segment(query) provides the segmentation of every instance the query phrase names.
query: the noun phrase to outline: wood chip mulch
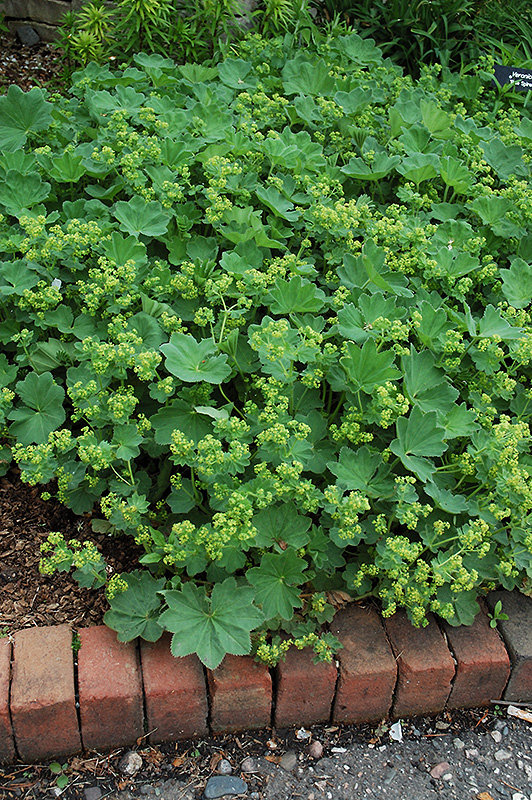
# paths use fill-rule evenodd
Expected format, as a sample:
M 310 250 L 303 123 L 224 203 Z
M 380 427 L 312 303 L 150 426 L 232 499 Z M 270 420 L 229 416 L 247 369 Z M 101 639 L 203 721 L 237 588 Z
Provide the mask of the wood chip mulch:
M 138 568 L 138 557 L 143 553 L 129 537 L 113 537 L 92 532 L 89 515 L 80 518 L 55 501 L 43 501 L 40 496 L 45 487 L 39 486 L 32 487 L 21 482 L 18 471 L 14 469 L 0 480 L 0 634 L 7 635 L 27 627 L 67 624 L 75 628 L 102 623 L 103 615 L 108 606 L 103 590 L 81 589 L 67 572 L 45 577 L 39 573 L 40 547 L 51 531 L 60 531 L 67 540 L 73 538 L 93 541 L 102 553 L 111 571 L 122 572 Z
M 19 44 L 14 35 L 0 33 L 0 94 L 5 94 L 10 84 L 16 84 L 24 91 L 28 91 L 35 87 L 46 87 L 51 91 L 56 91 L 60 86 L 63 64 L 60 56 L 60 52 L 54 44 L 41 42 L 32 47 L 26 47 Z

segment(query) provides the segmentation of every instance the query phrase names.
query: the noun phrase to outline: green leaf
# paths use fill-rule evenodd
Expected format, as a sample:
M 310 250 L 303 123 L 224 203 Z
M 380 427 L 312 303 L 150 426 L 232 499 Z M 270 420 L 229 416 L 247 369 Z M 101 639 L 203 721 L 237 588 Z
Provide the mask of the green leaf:
M 10 365 L 5 355 L 2 353 L 0 356 L 0 388 L 7 387 L 15 378 L 17 374 L 18 369 L 16 365 Z
M 395 168 L 403 175 L 407 181 L 412 181 L 417 185 L 426 180 L 430 180 L 438 174 L 440 165 L 439 161 L 439 157 L 434 154 L 429 154 L 415 153 L 414 155 L 408 156 L 402 160 L 400 164 Z
M 217 351 L 213 341 L 204 339 L 199 342 L 191 335 L 187 335 L 175 332 L 172 335 L 169 343 L 161 345 L 160 349 L 166 357 L 165 364 L 169 372 L 184 381 L 189 382 L 205 381 L 214 384 L 221 384 L 231 373 L 231 369 L 227 363 L 227 354 L 212 355 Z
M 286 549 L 286 544 L 298 550 L 309 542 L 308 531 L 312 522 L 309 518 L 299 514 L 295 505 L 290 502 L 262 510 L 253 517 L 252 523 L 257 530 L 255 541 L 256 547 L 267 548 L 274 546 L 278 552 Z
M 9 86 L 7 94 L 0 97 L 0 150 L 14 151 L 24 146 L 27 140 L 27 135 L 31 132 L 41 131 L 49 127 L 52 121 L 51 109 L 52 105 L 46 102 L 43 90 L 39 88 L 34 88 L 26 94 L 17 85 L 13 84 Z
M 275 314 L 282 315 L 294 313 L 314 313 L 320 311 L 325 301 L 325 293 L 316 287 L 315 284 L 299 276 L 293 276 L 289 282 L 279 278 L 270 293 L 272 300 L 270 304 L 270 311 Z
M 102 242 L 100 246 L 103 254 L 120 266 L 124 265 L 128 261 L 133 260 L 137 267 L 144 265 L 147 261 L 146 246 L 133 235 L 125 238 L 116 231 L 113 231 L 108 239 Z
M 133 236 L 143 235 L 153 237 L 163 236 L 166 232 L 171 215 L 158 201 L 148 201 L 136 194 L 129 202 L 120 201 L 115 204 L 112 211 L 114 217 L 119 221 L 121 230 Z
M 39 276 L 24 260 L 9 262 L 0 262 L 0 294 L 6 296 L 13 295 L 23 295 L 26 290 L 35 287 L 39 281 Z
M 450 439 L 465 436 L 470 436 L 478 430 L 479 426 L 477 422 L 477 412 L 471 409 L 467 409 L 465 404 L 458 405 L 456 404 L 445 414 L 438 413 L 438 422 L 445 430 L 445 438 Z
M 251 587 L 238 586 L 234 578 L 229 578 L 215 585 L 210 598 L 206 594 L 205 589 L 196 586 L 189 582 L 185 583 L 182 590 L 169 590 L 162 593 L 169 607 L 160 617 L 161 624 L 172 633 L 171 651 L 174 656 L 179 657 L 195 653 L 206 667 L 212 670 L 218 666 L 226 654 L 245 655 L 251 651 L 250 632 L 262 623 L 264 616 L 257 607 L 253 605 L 254 591 Z
M 347 355 L 340 358 L 340 363 L 344 369 L 348 379 L 355 391 L 361 390 L 370 395 L 375 386 L 382 385 L 388 381 L 397 379 L 400 375 L 400 371 L 393 366 L 395 355 L 394 350 L 386 350 L 378 352 L 374 340 L 368 340 L 360 347 L 351 341 L 346 344 Z
M 394 484 L 389 478 L 390 470 L 384 463 L 381 456 L 377 453 L 372 453 L 368 447 L 364 446 L 355 451 L 346 447 L 341 448 L 338 462 L 327 462 L 327 467 L 337 478 L 338 484 L 349 491 L 360 491 L 369 497 L 376 498 L 383 498 L 393 492 Z
M 128 461 L 137 457 L 140 453 L 139 444 L 143 441 L 143 436 L 138 433 L 136 424 L 129 424 L 125 425 L 115 426 L 113 438 L 111 444 L 116 448 L 115 453 L 116 457 L 123 460 Z
M 437 507 L 451 514 L 458 514 L 468 510 L 468 503 L 464 496 L 455 494 L 447 488 L 441 487 L 431 481 L 427 481 L 424 488 L 426 493 L 433 499 Z
M 391 442 L 390 447 L 393 453 L 401 458 L 403 455 L 424 456 L 441 456 L 448 446 L 443 440 L 444 430 L 438 425 L 436 411 L 431 411 L 425 414 L 418 406 L 414 406 L 408 418 L 402 417 L 398 418 L 396 422 L 397 438 Z
M 75 183 L 86 173 L 86 169 L 83 163 L 83 156 L 68 151 L 59 156 L 54 158 L 48 174 L 54 180 L 58 182 L 64 182 Z
M 176 399 L 156 413 L 151 419 L 152 425 L 155 431 L 155 441 L 159 444 L 170 444 L 172 440 L 172 432 L 177 429 L 182 432 L 196 444 L 202 438 L 212 432 L 212 426 L 208 418 L 199 412 L 183 399 Z
M 486 308 L 483 316 L 478 323 L 478 336 L 482 338 L 490 338 L 494 336 L 500 337 L 504 341 L 519 339 L 523 336 L 523 329 L 514 327 L 502 316 L 500 311 L 490 304 Z
M 254 191 L 258 198 L 277 216 L 288 221 L 296 221 L 300 216 L 300 211 L 294 208 L 293 204 L 282 195 L 275 187 L 271 186 L 265 187 L 260 186 Z
M 485 159 L 503 181 L 506 181 L 512 174 L 521 177 L 528 176 L 529 170 L 522 159 L 523 151 L 519 145 L 505 145 L 500 139 L 496 138 L 486 143 L 481 143 L 484 153 Z
M 302 606 L 302 602 L 299 596 L 300 592 L 299 586 L 306 580 L 304 571 L 307 565 L 305 561 L 297 556 L 295 550 L 290 548 L 279 554 L 265 553 L 262 557 L 260 567 L 255 567 L 247 571 L 246 576 L 249 582 L 257 588 L 255 600 L 261 606 L 266 618 L 270 619 L 278 615 L 285 619 L 290 619 L 293 614 L 293 610 Z
M 51 187 L 49 183 L 42 181 L 40 175 L 33 173 L 29 175 L 24 175 L 18 171 L 10 170 L 5 179 L 0 185 L 0 202 L 4 207 L 7 213 L 18 218 L 24 210 L 29 209 L 46 199 L 49 195 Z
M 375 156 L 371 164 L 367 164 L 363 159 L 356 157 L 351 158 L 347 165 L 341 168 L 341 172 L 349 176 L 360 180 L 377 181 L 381 180 L 387 175 L 399 164 L 401 160 L 400 156 L 389 156 L 383 152 L 378 152 Z
M 455 627 L 463 625 L 468 626 L 472 625 L 476 616 L 480 610 L 477 600 L 477 591 L 474 589 L 466 591 L 454 592 L 450 589 L 450 584 L 446 583 L 437 590 L 437 598 L 441 604 L 449 604 L 453 607 L 454 615 L 446 620 L 451 626 Z
M 348 34 L 350 35 L 338 37 L 337 45 L 341 52 L 347 56 L 354 63 L 360 65 L 377 65 L 381 63 L 383 59 L 381 50 L 375 45 L 375 41 L 370 38 L 363 38 L 355 33 Z
M 125 591 L 120 592 L 109 600 L 110 608 L 104 615 L 104 623 L 111 629 L 117 631 L 119 642 L 128 642 L 140 636 L 144 640 L 151 642 L 157 641 L 164 631 L 159 622 L 161 603 L 157 593 L 161 591 L 165 584 L 165 578 L 155 579 L 147 571 L 135 571 L 128 574 L 123 572 L 120 577 L 127 583 L 128 587 Z
M 522 259 L 517 257 L 512 260 L 510 269 L 500 269 L 500 275 L 503 280 L 502 289 L 503 295 L 511 306 L 518 309 L 526 308 L 532 300 L 532 265 L 527 263 Z
M 299 53 L 294 59 L 287 61 L 282 71 L 283 86 L 286 94 L 321 95 L 327 96 L 331 94 L 334 88 L 334 79 L 329 75 L 330 67 L 322 60 L 318 60 L 312 63 L 308 61 L 303 53 Z
M 427 349 L 418 354 L 412 346 L 409 355 L 401 357 L 401 363 L 404 374 L 405 387 L 407 395 L 411 401 L 415 404 L 424 412 L 429 412 L 435 409 L 445 412 L 451 409 L 459 395 L 458 391 L 448 383 L 444 372 L 434 366 L 435 360 L 434 356 Z
M 14 420 L 10 427 L 10 432 L 21 444 L 26 445 L 34 443 L 39 444 L 46 442 L 49 434 L 61 426 L 66 417 L 62 404 L 65 397 L 65 391 L 53 381 L 52 373 L 46 372 L 40 375 L 30 372 L 25 379 L 16 384 L 16 389 L 25 406 L 11 411 L 7 418 Z
M 218 73 L 222 83 L 232 88 L 242 91 L 255 88 L 257 84 L 257 78 L 250 74 L 253 66 L 250 62 L 245 61 L 239 58 L 227 58 L 218 65 Z
M 421 315 L 421 319 L 417 328 L 417 334 L 422 344 L 431 349 L 434 349 L 437 343 L 444 339 L 446 332 L 452 329 L 452 325 L 449 321 L 446 313 L 443 308 L 434 308 L 428 301 L 424 300 L 419 304 L 418 309 Z

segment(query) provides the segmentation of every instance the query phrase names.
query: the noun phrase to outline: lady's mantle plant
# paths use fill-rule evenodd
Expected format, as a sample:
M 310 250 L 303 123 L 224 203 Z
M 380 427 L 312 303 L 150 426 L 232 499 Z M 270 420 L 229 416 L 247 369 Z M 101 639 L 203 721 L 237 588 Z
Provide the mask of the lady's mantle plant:
M 138 571 L 109 580 L 107 622 L 124 641 L 139 635 L 154 641 L 168 628 L 175 656 L 195 652 L 211 668 L 228 653 L 255 653 L 273 664 L 287 647 L 274 633 L 283 629 L 326 659 L 336 642 L 318 630 L 332 617 L 331 591 L 380 598 L 385 616 L 403 606 L 416 626 L 432 611 L 454 624 L 470 623 L 478 609 L 475 597 L 496 586 L 527 588 L 532 577 L 531 331 L 532 269 L 532 122 L 524 96 L 499 96 L 489 88 L 489 71 L 475 76 L 426 71 L 415 84 L 368 42 L 352 34 L 300 52 L 253 36 L 218 67 L 178 66 L 159 56 L 137 55 L 134 66 L 117 73 L 91 65 L 75 75 L 69 99 L 11 88 L 0 100 L 1 320 L 1 406 L 5 464 L 13 456 L 30 484 L 57 482 L 57 497 L 78 514 L 101 506 L 100 530 L 132 537 L 145 551 Z M 50 535 L 42 571 L 75 567 L 83 585 L 103 585 L 106 567 L 95 548 Z

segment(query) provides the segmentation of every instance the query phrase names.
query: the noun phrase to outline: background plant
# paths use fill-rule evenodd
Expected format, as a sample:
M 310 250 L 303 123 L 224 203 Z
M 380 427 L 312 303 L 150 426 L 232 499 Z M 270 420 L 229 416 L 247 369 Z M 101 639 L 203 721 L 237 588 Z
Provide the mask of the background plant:
M 292 36 L 267 41 L 253 34 L 219 65 L 177 64 L 157 54 L 137 54 L 124 72 L 91 64 L 74 76 L 70 99 L 12 87 L 0 101 L 1 314 L 0 409 L 5 444 L 0 464 L 14 457 L 26 482 L 56 482 L 56 496 L 77 513 L 93 512 L 98 530 L 134 539 L 144 550 L 138 570 L 109 579 L 107 623 L 125 640 L 140 636 L 153 641 L 169 629 L 175 656 L 195 652 L 211 668 L 227 653 L 253 653 L 273 664 L 286 650 L 281 631 L 326 659 L 337 645 L 326 629 L 337 597 L 377 597 L 386 616 L 402 606 L 418 626 L 430 610 L 454 624 L 471 623 L 478 608 L 476 598 L 495 586 L 528 588 L 532 577 L 530 403 L 532 269 L 531 202 L 532 126 L 529 95 L 491 90 L 492 61 L 472 75 L 425 67 L 419 82 L 403 74 L 368 40 L 353 34 L 294 48 Z M 85 584 L 104 581 L 105 564 L 88 545 L 64 542 L 53 533 L 43 555 L 43 570 L 75 566 Z

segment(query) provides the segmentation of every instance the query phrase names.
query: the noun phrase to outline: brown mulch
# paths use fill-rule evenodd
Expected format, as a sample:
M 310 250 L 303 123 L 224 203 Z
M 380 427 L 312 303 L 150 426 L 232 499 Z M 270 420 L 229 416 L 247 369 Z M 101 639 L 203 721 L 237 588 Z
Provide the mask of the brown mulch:
M 39 573 L 40 547 L 51 531 L 61 531 L 67 540 L 73 538 L 93 541 L 106 560 L 109 573 L 129 571 L 138 567 L 138 558 L 142 553 L 129 536 L 121 538 L 92 532 L 90 516 L 78 517 L 54 500 L 41 500 L 42 486 L 31 487 L 21 482 L 17 469 L 0 479 L 0 635 L 6 635 L 27 627 L 67 624 L 75 628 L 101 624 L 107 605 L 103 588 L 97 590 L 81 588 L 68 573 L 57 573 L 51 576 L 44 576 Z
M 16 84 L 26 92 L 35 87 L 47 87 L 52 91 L 57 90 L 60 83 L 63 66 L 58 48 L 52 44 L 41 42 L 32 47 L 21 46 L 14 36 L 0 33 L 0 94 L 5 94 L 10 84 Z
M 139 550 L 130 539 L 120 539 L 92 532 L 89 515 L 78 517 L 55 501 L 42 501 L 41 494 L 46 487 L 41 486 L 31 487 L 21 482 L 18 470 L 13 470 L 0 480 L 0 635 L 7 635 L 27 627 L 67 624 L 73 627 L 83 627 L 101 623 L 107 606 L 104 590 L 82 589 L 67 572 L 45 577 L 39 573 L 40 547 L 51 531 L 61 531 L 66 539 L 75 538 L 93 541 L 104 556 L 109 568 L 109 573 L 127 571 L 138 567 Z M 0 33 L 0 94 L 4 94 L 12 83 L 27 91 L 35 87 L 45 87 L 52 91 L 60 90 L 63 67 L 58 48 L 51 44 L 42 42 L 32 47 L 22 47 L 13 35 Z

